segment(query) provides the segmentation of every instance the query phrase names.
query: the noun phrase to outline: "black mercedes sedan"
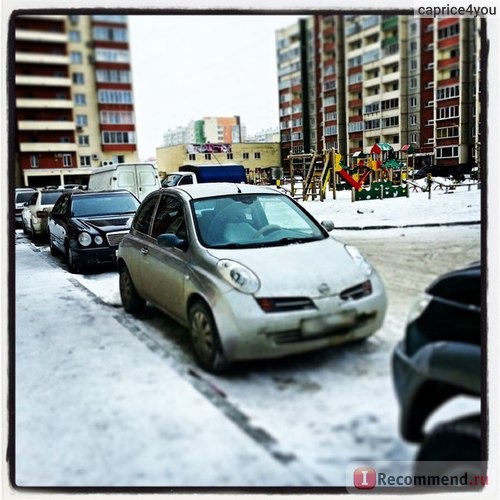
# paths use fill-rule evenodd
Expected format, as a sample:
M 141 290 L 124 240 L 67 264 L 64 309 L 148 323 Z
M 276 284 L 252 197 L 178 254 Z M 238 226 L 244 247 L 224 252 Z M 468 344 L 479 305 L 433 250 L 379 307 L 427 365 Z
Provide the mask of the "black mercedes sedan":
M 122 238 L 128 233 L 132 219 L 140 203 L 138 199 L 131 193 L 125 190 L 101 191 L 81 191 L 75 190 L 64 193 L 57 201 L 49 218 L 48 226 L 50 249 L 52 255 L 62 254 L 66 259 L 70 272 L 77 273 L 92 267 L 104 264 L 114 264 L 116 257 L 116 250 Z

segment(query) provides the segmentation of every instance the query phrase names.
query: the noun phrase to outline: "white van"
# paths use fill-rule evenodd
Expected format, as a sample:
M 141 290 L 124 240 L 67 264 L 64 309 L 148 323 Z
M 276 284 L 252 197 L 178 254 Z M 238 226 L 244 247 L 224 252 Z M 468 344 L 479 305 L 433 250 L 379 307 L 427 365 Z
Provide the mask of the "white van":
M 97 167 L 96 171 L 91 173 L 89 179 L 88 190 L 90 190 L 125 189 L 131 192 L 141 201 L 151 192 L 161 187 L 159 176 L 156 167 L 151 163 L 120 163 L 101 167 Z

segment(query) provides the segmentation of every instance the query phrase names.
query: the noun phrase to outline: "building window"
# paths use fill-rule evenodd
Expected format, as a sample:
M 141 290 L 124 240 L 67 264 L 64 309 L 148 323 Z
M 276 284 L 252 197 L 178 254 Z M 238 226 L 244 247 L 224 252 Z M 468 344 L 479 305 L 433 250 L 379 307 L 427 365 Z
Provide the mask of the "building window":
M 75 104 L 75 105 L 79 106 L 87 104 L 86 103 L 86 98 L 85 94 L 75 94 L 74 98 Z
M 79 135 L 78 138 L 78 144 L 81 146 L 89 146 L 90 144 L 88 135 Z
M 63 166 L 66 167 L 71 167 L 72 165 L 72 158 L 71 154 L 63 154 Z
M 72 77 L 73 83 L 73 84 L 77 84 L 81 85 L 85 84 L 84 75 L 83 73 L 73 73 Z
M 254 155 L 254 159 L 260 159 L 261 157 L 261 153 L 259 152 L 255 152 Z
M 232 160 L 234 157 L 233 153 L 228 153 L 227 152 L 226 157 L 228 160 Z
M 77 51 L 74 51 L 70 52 L 70 60 L 72 64 L 81 64 L 83 61 L 82 53 Z
M 111 111 L 102 111 L 100 114 L 100 122 L 103 124 L 134 124 L 134 116 L 132 112 L 128 111 Z
M 395 116 L 393 117 L 383 118 L 382 121 L 382 127 L 385 128 L 397 126 L 399 125 L 399 116 Z
M 204 156 L 205 160 L 211 160 L 211 154 L 209 153 L 205 153 Z
M 452 85 L 454 86 L 443 87 L 445 88 L 440 88 L 436 90 L 436 99 L 439 100 L 454 98 L 459 96 L 459 85 Z
M 136 140 L 135 139 L 135 132 L 128 132 L 108 131 L 102 133 L 102 140 L 103 144 L 135 144 Z
M 438 119 L 442 119 L 455 118 L 459 116 L 459 106 L 449 106 L 451 107 L 438 108 L 436 114 L 436 118 Z
M 458 157 L 458 146 L 449 146 L 451 147 L 446 147 L 436 148 L 436 158 L 453 158 Z
M 80 155 L 80 159 L 79 163 L 81 167 L 86 167 L 91 166 L 91 156 L 89 155 L 82 155 L 81 157 Z
M 417 98 L 415 97 L 411 97 L 410 100 L 410 107 L 415 108 L 413 107 L 417 107 Z
M 249 159 L 249 154 L 248 152 L 244 152 L 243 155 L 243 159 Z
M 38 168 L 40 165 L 39 160 L 39 156 L 36 154 L 32 154 L 34 155 L 30 155 L 30 164 L 31 168 Z
M 69 38 L 70 42 L 80 42 L 81 38 L 80 36 L 80 32 L 75 30 L 70 30 L 69 33 Z
M 195 161 L 196 159 L 196 154 L 190 154 L 189 153 L 188 158 L 190 161 Z
M 415 115 L 410 115 L 410 125 L 414 126 L 417 125 L 417 116 Z
M 131 81 L 130 71 L 126 70 L 102 69 L 98 69 L 96 72 L 96 79 L 98 82 L 115 83 L 130 83 Z
M 87 115 L 81 114 L 77 114 L 76 117 L 76 125 L 80 127 L 87 126 L 88 124 L 88 119 Z
M 101 49 L 96 49 L 95 53 L 96 61 L 103 62 L 126 63 L 130 63 L 130 56 L 129 51 L 125 50 Z
M 132 104 L 133 102 L 132 95 L 132 91 L 107 90 L 98 90 L 98 103 L 121 104 Z

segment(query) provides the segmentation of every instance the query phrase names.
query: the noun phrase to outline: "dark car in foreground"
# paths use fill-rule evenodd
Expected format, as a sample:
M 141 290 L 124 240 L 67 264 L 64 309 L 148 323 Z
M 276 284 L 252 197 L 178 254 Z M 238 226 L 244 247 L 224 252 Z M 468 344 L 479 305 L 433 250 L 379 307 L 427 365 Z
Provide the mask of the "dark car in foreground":
M 102 264 L 114 264 L 116 256 L 116 250 L 122 238 L 128 233 L 132 219 L 140 203 L 134 195 L 127 190 L 99 191 L 94 192 L 73 190 L 64 193 L 53 207 L 48 224 L 50 248 L 52 255 L 61 254 L 66 258 L 70 272 L 82 272 L 87 268 Z
M 393 379 L 400 406 L 400 421 L 402 437 L 407 441 L 420 444 L 415 463 L 416 472 L 420 473 L 429 470 L 443 473 L 449 468 L 457 470 L 457 462 L 461 462 L 459 468 L 477 471 L 477 466 L 482 458 L 481 423 L 480 411 L 461 415 L 438 423 L 427 433 L 425 428 L 430 416 L 458 395 L 476 399 L 480 409 L 481 385 L 481 263 L 475 263 L 460 269 L 446 273 L 437 278 L 416 301 L 409 315 L 405 338 L 395 348 L 392 359 Z
M 152 193 L 143 201 L 134 219 L 130 232 L 122 241 L 117 252 L 121 297 L 126 313 L 141 313 L 147 300 L 188 328 L 196 360 L 207 371 L 220 371 L 233 361 L 272 358 L 348 343 L 367 338 L 381 327 L 386 311 L 385 288 L 378 274 L 355 247 L 338 242 L 327 232 L 333 228 L 331 221 L 320 224 L 291 198 L 273 188 L 230 183 L 205 183 L 162 189 Z

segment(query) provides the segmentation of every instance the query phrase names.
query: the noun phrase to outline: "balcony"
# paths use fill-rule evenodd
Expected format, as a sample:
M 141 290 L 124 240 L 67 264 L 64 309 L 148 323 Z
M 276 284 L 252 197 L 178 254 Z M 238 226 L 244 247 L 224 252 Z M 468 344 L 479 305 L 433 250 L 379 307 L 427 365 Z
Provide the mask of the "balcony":
M 36 86 L 38 87 L 42 86 L 49 87 L 71 87 L 71 79 L 66 77 L 56 77 L 38 76 L 16 75 L 15 80 L 16 85 Z
M 71 121 L 42 121 L 27 120 L 23 121 L 18 121 L 18 129 L 22 131 L 30 130 L 33 131 L 53 131 L 70 130 L 74 131 L 76 128 L 75 122 Z
M 56 65 L 70 65 L 70 60 L 69 56 L 65 55 L 56 55 L 41 53 L 20 52 L 16 52 L 15 57 L 15 62 L 18 63 L 39 64 Z
M 63 153 L 77 152 L 77 145 L 74 143 L 63 143 L 59 142 L 55 143 L 32 142 L 28 143 L 20 143 L 20 153 L 50 152 L 58 153 L 57 152 Z
M 57 33 L 45 31 L 25 30 L 19 29 L 15 31 L 15 36 L 16 40 L 21 41 L 44 42 L 66 44 L 68 40 L 67 34 L 63 32 L 64 33 Z
M 44 99 L 22 98 L 18 98 L 16 101 L 16 108 L 41 109 L 69 109 L 73 108 L 73 103 L 71 100 L 57 99 Z

